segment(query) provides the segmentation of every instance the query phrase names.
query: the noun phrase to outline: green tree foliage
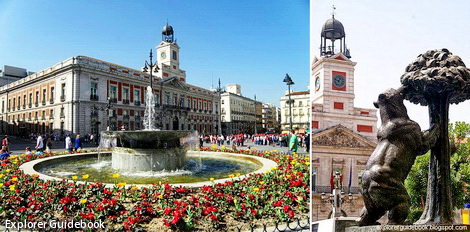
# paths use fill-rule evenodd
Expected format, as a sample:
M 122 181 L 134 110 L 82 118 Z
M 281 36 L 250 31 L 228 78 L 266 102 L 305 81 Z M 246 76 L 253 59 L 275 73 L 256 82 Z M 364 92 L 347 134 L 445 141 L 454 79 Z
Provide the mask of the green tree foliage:
M 464 203 L 470 203 L 470 141 L 468 138 L 470 134 L 470 124 L 463 122 L 456 122 L 455 124 L 449 123 L 449 136 L 452 149 L 451 162 L 451 182 L 453 205 L 457 208 L 462 208 Z M 428 153 L 417 158 L 405 182 L 405 185 L 411 198 L 411 206 L 410 213 L 408 217 L 409 221 L 413 222 L 418 220 L 424 208 L 426 193 L 428 176 L 429 160 L 430 155 Z

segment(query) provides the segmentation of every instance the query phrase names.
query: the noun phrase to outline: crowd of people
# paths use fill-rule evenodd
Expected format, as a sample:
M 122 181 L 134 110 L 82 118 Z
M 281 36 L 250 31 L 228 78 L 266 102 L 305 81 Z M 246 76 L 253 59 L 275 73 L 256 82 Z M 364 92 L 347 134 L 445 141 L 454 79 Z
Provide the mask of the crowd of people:
M 246 142 L 250 142 L 256 145 L 273 146 L 289 147 L 289 151 L 291 149 L 290 145 L 296 143 L 295 153 L 299 147 L 305 148 L 306 152 L 309 153 L 309 134 L 297 133 L 293 130 L 289 133 L 278 134 L 270 133 L 248 134 L 244 133 L 224 135 L 225 134 L 213 135 L 200 135 L 199 140 L 201 148 L 205 144 L 217 144 L 217 146 L 225 145 L 235 147 L 245 146 Z
M 59 144 L 63 141 L 65 142 L 64 146 L 67 151 L 71 153 L 79 150 L 83 148 L 83 143 L 99 144 L 99 135 L 97 139 L 93 134 L 86 135 L 84 139 L 78 134 L 74 136 L 70 134 L 65 135 L 62 139 L 59 135 L 50 135 L 46 133 L 31 133 L 30 138 L 31 142 L 35 142 L 35 147 L 34 145 L 35 152 L 33 153 L 30 146 L 26 146 L 24 154 L 33 154 L 48 153 L 51 152 L 53 147 L 58 148 L 63 147 Z M 0 152 L 0 160 L 3 160 L 9 157 L 11 153 L 10 148 L 11 143 L 8 135 L 5 135 L 2 141 L 2 146 Z

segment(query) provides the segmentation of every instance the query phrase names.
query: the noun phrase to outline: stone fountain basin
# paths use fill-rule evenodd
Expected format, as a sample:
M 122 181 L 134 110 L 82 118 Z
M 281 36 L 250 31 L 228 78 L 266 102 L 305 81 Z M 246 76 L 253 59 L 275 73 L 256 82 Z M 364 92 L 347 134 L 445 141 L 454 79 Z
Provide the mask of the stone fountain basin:
M 229 181 L 240 180 L 249 176 L 250 175 L 258 173 L 264 173 L 267 171 L 271 171 L 272 168 L 277 167 L 277 163 L 268 159 L 256 156 L 232 153 L 220 152 L 187 151 L 187 155 L 196 156 L 212 157 L 220 159 L 239 159 L 248 160 L 251 162 L 262 165 L 261 167 L 255 171 L 238 177 L 218 179 L 213 181 L 207 181 L 192 183 L 175 183 L 169 185 L 177 186 L 181 186 L 195 188 Z M 36 171 L 53 163 L 68 161 L 72 159 L 82 159 L 95 158 L 99 155 L 96 153 L 86 153 L 78 154 L 62 155 L 39 159 L 22 164 L 19 168 L 21 170 L 26 174 L 30 175 L 37 174 L 39 178 L 44 180 L 61 181 L 62 178 L 53 177 Z M 137 184 L 127 183 L 127 186 L 147 187 L 151 187 L 151 184 Z M 111 188 L 116 186 L 113 184 L 105 184 L 105 186 Z M 76 183 L 86 183 L 82 181 L 76 181 Z M 73 182 L 71 179 L 69 182 Z
M 158 131 L 148 130 L 144 130 L 140 131 L 101 131 L 101 139 L 103 140 L 116 138 L 118 143 L 117 146 L 120 147 L 132 148 L 155 149 L 181 148 L 185 141 L 181 141 L 182 138 L 186 138 L 195 132 L 189 131 L 184 131 L 162 130 Z

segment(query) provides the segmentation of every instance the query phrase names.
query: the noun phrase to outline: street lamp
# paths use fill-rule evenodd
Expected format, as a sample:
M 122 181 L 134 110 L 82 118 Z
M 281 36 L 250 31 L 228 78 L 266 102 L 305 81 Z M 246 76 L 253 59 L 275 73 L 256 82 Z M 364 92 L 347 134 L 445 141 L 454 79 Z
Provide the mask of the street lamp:
M 109 97 L 107 98 L 108 102 L 104 107 L 98 107 L 95 105 L 93 105 L 93 110 L 104 111 L 106 111 L 107 115 L 107 130 L 109 130 L 110 122 L 110 118 L 111 116 L 109 115 L 109 111 L 113 106 L 111 100 L 111 98 Z
M 289 75 L 286 72 L 286 75 L 283 81 L 284 82 L 288 85 L 288 98 L 289 110 L 290 118 L 289 116 L 290 122 L 290 130 L 294 129 L 293 128 L 292 123 L 292 110 L 291 103 L 292 105 L 291 95 L 290 86 L 293 85 L 294 85 L 294 83 Z
M 158 66 L 157 62 L 156 60 L 154 64 L 152 60 L 153 58 L 152 49 L 150 49 L 150 53 L 149 58 L 150 58 L 150 62 L 145 61 L 145 65 L 143 69 L 144 72 L 147 72 L 149 67 L 150 69 L 150 87 L 152 88 L 153 79 L 151 78 L 153 77 L 152 74 L 153 72 L 157 73 L 159 69 Z M 152 69 L 156 68 L 155 69 L 155 70 Z

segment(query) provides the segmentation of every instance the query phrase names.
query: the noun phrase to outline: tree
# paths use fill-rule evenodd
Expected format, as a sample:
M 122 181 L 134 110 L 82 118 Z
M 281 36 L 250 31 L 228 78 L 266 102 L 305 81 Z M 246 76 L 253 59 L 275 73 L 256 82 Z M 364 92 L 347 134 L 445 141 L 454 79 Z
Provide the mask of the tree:
M 453 205 L 457 208 L 462 208 L 464 203 L 470 203 L 470 140 L 465 140 L 468 136 L 470 132 L 470 124 L 463 122 L 457 122 L 454 124 L 449 124 L 449 134 L 451 146 L 454 152 L 450 158 L 451 168 L 451 190 L 453 194 L 452 201 Z M 426 181 L 428 178 L 428 172 L 430 155 L 429 153 L 417 158 L 405 182 L 405 185 L 411 197 L 411 208 L 408 220 L 413 222 L 418 220 L 424 209 L 424 200 L 426 196 Z
M 450 104 L 456 104 L 464 101 L 470 98 L 470 71 L 459 57 L 452 54 L 446 49 L 430 50 L 423 54 L 419 55 L 415 61 L 407 66 L 406 71 L 401 78 L 401 82 L 404 88 L 403 93 L 406 99 L 415 104 L 428 105 L 430 121 L 431 125 L 437 124 L 440 128 L 439 139 L 433 148 L 431 148 L 425 209 L 420 219 L 416 224 L 444 224 L 453 222 L 450 170 L 450 145 L 448 133 L 448 113 Z

